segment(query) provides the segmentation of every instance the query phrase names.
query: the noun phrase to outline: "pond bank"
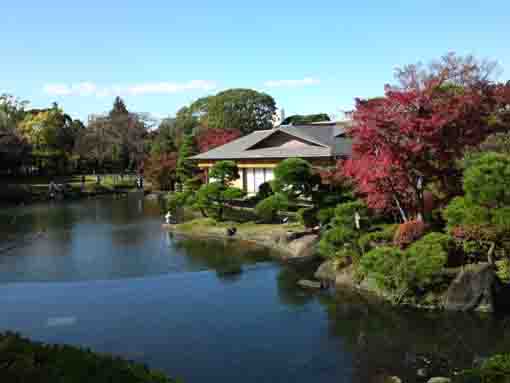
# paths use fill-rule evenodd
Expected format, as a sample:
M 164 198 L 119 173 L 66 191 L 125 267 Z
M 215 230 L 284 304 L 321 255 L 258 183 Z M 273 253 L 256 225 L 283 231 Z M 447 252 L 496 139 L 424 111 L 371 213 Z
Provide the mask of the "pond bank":
M 346 267 L 340 268 L 334 260 L 327 260 L 320 266 L 314 275 L 316 279 L 334 284 L 338 288 L 348 288 L 374 295 L 398 306 L 408 306 L 427 310 L 470 311 L 487 312 L 492 313 L 497 312 L 510 313 L 510 285 L 501 282 L 497 276 L 495 267 L 487 263 L 472 264 L 461 268 L 443 270 L 443 282 L 433 288 L 416 295 L 408 297 L 396 297 L 380 289 L 372 278 L 359 278 L 353 265 Z
M 232 239 L 255 244 L 269 248 L 278 253 L 280 258 L 285 260 L 292 259 L 301 259 L 310 258 L 315 256 L 315 248 L 319 238 L 318 234 L 309 231 L 305 231 L 303 226 L 299 224 L 258 224 L 250 222 L 246 223 L 242 223 L 224 222 L 220 223 L 208 218 L 200 218 L 179 224 L 164 224 L 163 227 L 172 232 L 186 236 L 197 238 L 206 239 L 212 238 L 219 239 Z M 228 229 L 235 228 L 236 230 L 235 234 L 229 236 Z

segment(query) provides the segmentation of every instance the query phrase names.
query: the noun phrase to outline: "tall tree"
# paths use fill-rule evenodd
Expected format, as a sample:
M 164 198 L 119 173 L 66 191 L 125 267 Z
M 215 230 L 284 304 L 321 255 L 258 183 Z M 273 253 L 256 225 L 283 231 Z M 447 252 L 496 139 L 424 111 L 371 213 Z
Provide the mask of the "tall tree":
M 185 136 L 181 145 L 180 146 L 178 155 L 176 172 L 178 180 L 182 183 L 189 179 L 193 174 L 194 164 L 190 157 L 196 153 L 195 144 L 193 136 L 189 135 Z
M 15 97 L 8 95 L 0 95 L 0 169 L 6 169 L 15 170 L 26 158 L 30 148 L 27 142 L 22 137 L 17 130 L 17 125 L 23 120 L 25 112 L 25 108 L 29 102 L 17 100 Z
M 219 93 L 213 97 L 209 97 L 207 107 L 207 119 L 209 128 L 228 129 L 239 129 L 244 135 L 256 130 L 265 129 L 270 129 L 272 126 L 272 118 L 276 108 L 274 99 L 268 94 L 249 89 L 231 89 Z
M 352 158 L 345 163 L 344 172 L 354 179 L 359 192 L 366 196 L 367 203 L 371 208 L 397 210 L 404 221 L 415 215 L 423 215 L 424 205 L 424 188 L 437 189 L 445 200 L 461 192 L 461 173 L 456 164 L 467 148 L 478 145 L 491 133 L 508 130 L 506 114 L 510 105 L 508 84 L 494 84 L 481 75 L 480 69 L 474 67 L 468 75 L 465 66 L 456 67 L 453 63 L 464 63 L 460 60 L 448 60 L 449 66 L 425 76 L 423 80 L 415 80 L 416 74 L 407 75 L 406 87 L 386 87 L 385 97 L 372 100 L 357 100 L 353 126 L 348 130 L 354 141 Z M 478 76 L 477 82 L 472 78 Z

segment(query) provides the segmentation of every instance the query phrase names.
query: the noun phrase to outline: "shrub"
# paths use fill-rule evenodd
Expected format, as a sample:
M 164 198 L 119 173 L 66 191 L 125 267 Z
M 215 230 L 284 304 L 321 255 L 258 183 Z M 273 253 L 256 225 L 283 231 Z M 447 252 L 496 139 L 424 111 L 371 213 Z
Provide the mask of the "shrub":
M 360 263 L 360 271 L 365 276 L 369 276 L 374 278 L 379 288 L 391 292 L 395 292 L 404 291 L 406 288 L 405 279 L 403 276 L 403 266 L 404 252 L 396 247 L 385 246 L 373 249 L 362 257 Z
M 422 237 L 426 230 L 426 226 L 424 222 L 420 220 L 413 220 L 406 222 L 399 225 L 395 233 L 394 240 L 394 245 L 399 247 L 403 249 L 421 237 Z
M 265 222 L 274 222 L 278 215 L 280 211 L 287 209 L 288 205 L 288 200 L 282 193 L 276 193 L 263 200 L 258 203 L 255 208 L 255 213 Z
M 360 250 L 358 244 L 358 240 L 361 232 L 355 227 L 354 216 L 357 211 L 362 217 L 366 216 L 366 208 L 362 201 L 354 201 L 337 205 L 335 209 L 335 215 L 331 222 L 331 228 L 324 233 L 319 244 L 319 250 L 320 254 L 326 257 L 348 258 L 350 262 L 356 262 L 360 256 Z
M 434 282 L 434 277 L 437 276 L 446 263 L 448 253 L 449 239 L 447 235 L 440 233 L 430 233 L 414 243 L 406 250 L 388 246 L 375 248 L 363 256 L 360 263 L 361 271 L 364 275 L 373 277 L 379 287 L 395 295 L 398 300 L 406 294 L 411 291 L 424 288 Z
M 464 371 L 461 373 L 462 378 L 474 379 L 469 381 L 476 381 L 484 383 L 510 383 L 510 354 L 502 354 L 496 355 L 484 361 L 480 368 Z
M 316 226 L 320 223 L 317 217 L 317 210 L 313 208 L 302 208 L 297 211 L 299 221 L 300 223 L 307 228 L 311 228 Z
M 317 216 L 318 219 L 321 224 L 324 225 L 328 224 L 333 218 L 335 214 L 335 208 L 333 207 L 329 207 L 327 208 L 323 208 L 318 211 Z
M 496 262 L 497 272 L 498 277 L 504 282 L 506 283 L 510 283 L 510 259 L 506 258 Z
M 362 235 L 359 239 L 358 243 L 362 252 L 365 253 L 371 250 L 375 247 L 383 245 L 391 245 L 397 229 L 399 225 L 391 224 L 384 224 L 386 225 L 381 225 L 374 228 L 375 230 Z
M 423 288 L 434 282 L 434 277 L 438 275 L 440 271 L 446 264 L 448 257 L 448 251 L 450 248 L 450 238 L 446 234 L 434 232 L 426 235 L 414 243 L 406 250 L 408 275 L 408 282 L 412 287 Z
M 2 358 L 2 368 L 1 372 L 2 382 L 38 382 L 43 383 L 64 382 L 83 383 L 88 382 L 103 383 L 112 382 L 135 383 L 149 382 L 160 383 L 169 383 L 174 381 L 168 378 L 162 373 L 150 370 L 145 366 L 127 361 L 120 358 L 97 354 L 87 350 L 65 345 L 48 345 L 36 342 L 32 342 L 15 334 L 9 333 L 0 335 L 0 354 Z
M 257 193 L 257 199 L 259 200 L 263 200 L 269 197 L 274 194 L 274 192 L 270 183 L 271 182 L 263 182 L 259 187 L 259 189 Z

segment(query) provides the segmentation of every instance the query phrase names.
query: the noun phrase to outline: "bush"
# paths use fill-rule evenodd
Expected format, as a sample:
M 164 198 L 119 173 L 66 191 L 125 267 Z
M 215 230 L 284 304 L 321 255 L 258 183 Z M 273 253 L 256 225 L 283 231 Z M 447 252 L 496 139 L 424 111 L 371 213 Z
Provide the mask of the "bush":
M 319 221 L 317 217 L 317 210 L 313 208 L 302 208 L 297 211 L 298 218 L 300 223 L 307 228 L 312 228 L 318 225 Z
M 331 222 L 331 228 L 324 233 L 319 244 L 319 253 L 325 257 L 346 258 L 348 262 L 356 262 L 360 256 L 360 250 L 358 244 L 358 240 L 361 232 L 355 227 L 354 216 L 357 211 L 362 217 L 366 216 L 366 206 L 360 201 L 354 201 L 337 205 L 335 209 L 335 215 Z
M 406 288 L 405 279 L 403 275 L 403 266 L 404 252 L 398 248 L 387 246 L 382 247 L 378 247 L 370 251 L 361 258 L 360 265 L 360 271 L 365 276 L 373 277 L 375 280 L 379 288 L 391 292 L 395 292 L 404 291 Z
M 321 208 L 317 214 L 317 217 L 319 221 L 322 225 L 325 225 L 329 223 L 334 218 L 335 214 L 335 208 L 334 207 L 330 207 L 326 208 Z
M 75 383 L 88 382 L 103 383 L 112 382 L 135 383 L 168 383 L 175 382 L 159 372 L 151 371 L 145 366 L 109 356 L 96 354 L 88 350 L 84 350 L 74 347 L 57 345 L 53 346 L 27 340 L 15 334 L 9 333 L 0 335 L 0 354 L 2 358 L 2 367 L 1 371 L 2 382 L 24 382 L 57 383 L 71 382 Z
M 406 222 L 399 225 L 395 233 L 394 240 L 394 245 L 399 247 L 403 249 L 418 239 L 422 237 L 426 230 L 426 226 L 424 222 L 420 220 L 413 220 Z
M 282 193 L 276 193 L 263 200 L 258 203 L 255 208 L 255 213 L 265 222 L 273 223 L 278 216 L 279 212 L 287 209 L 288 205 L 288 200 Z
M 274 192 L 270 183 L 271 182 L 263 182 L 259 187 L 259 189 L 257 193 L 257 199 L 259 200 L 263 200 L 269 197 L 274 194 Z
M 434 282 L 434 279 L 445 265 L 448 258 L 448 252 L 451 247 L 451 241 L 448 235 L 441 233 L 434 232 L 426 235 L 422 238 L 411 245 L 406 251 L 408 266 L 408 281 L 413 287 L 424 288 L 428 285 Z
M 399 225 L 391 224 L 384 224 L 386 225 L 381 225 L 374 228 L 375 230 L 362 235 L 359 239 L 358 243 L 362 252 L 365 253 L 371 250 L 375 247 L 386 245 L 391 245 L 397 229 Z
M 497 272 L 498 277 L 505 283 L 510 283 L 510 259 L 506 258 L 496 262 Z
M 510 354 L 500 354 L 492 357 L 483 362 L 482 366 L 479 368 L 465 371 L 461 374 L 462 378 L 466 378 L 470 381 L 475 381 L 485 383 L 510 383 Z
M 444 266 L 447 260 L 449 244 L 449 237 L 441 233 L 430 233 L 414 243 L 406 250 L 388 246 L 375 248 L 363 256 L 360 263 L 361 271 L 364 275 L 373 277 L 379 287 L 393 294 L 399 299 L 409 292 L 424 288 L 431 284 Z

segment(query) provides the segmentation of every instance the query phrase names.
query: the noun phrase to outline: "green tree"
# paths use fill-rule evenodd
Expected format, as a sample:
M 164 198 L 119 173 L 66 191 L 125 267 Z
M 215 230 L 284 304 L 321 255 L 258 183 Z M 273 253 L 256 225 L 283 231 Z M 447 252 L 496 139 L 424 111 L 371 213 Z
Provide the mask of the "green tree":
M 14 97 L 9 95 L 0 95 L 0 169 L 5 169 L 16 170 L 23 162 L 30 150 L 30 146 L 22 137 L 17 129 L 17 125 L 24 119 L 25 112 L 25 108 L 28 102 L 18 100 Z
M 274 193 L 261 201 L 257 204 L 255 208 L 255 212 L 264 222 L 273 223 L 276 219 L 281 211 L 288 209 L 289 202 L 287 198 L 284 194 L 280 193 Z
M 321 114 L 299 115 L 293 115 L 288 117 L 283 120 L 281 124 L 284 125 L 291 125 L 310 124 L 315 122 L 330 121 L 328 114 L 324 113 L 319 113 Z
M 152 155 L 159 155 L 168 154 L 176 151 L 175 138 L 175 126 L 176 124 L 175 119 L 165 119 L 161 121 L 161 122 L 152 140 L 150 150 Z
M 358 241 L 362 232 L 356 227 L 355 214 L 358 213 L 360 217 L 360 226 L 366 219 L 367 213 L 367 209 L 365 205 L 361 200 L 339 204 L 335 209 L 335 214 L 330 224 L 330 228 L 323 235 L 319 243 L 319 250 L 322 255 L 326 257 L 339 258 L 343 259 L 348 264 L 357 261 L 361 255 L 361 250 Z
M 212 128 L 227 129 L 239 129 L 244 135 L 256 130 L 269 129 L 272 127 L 272 118 L 276 109 L 276 105 L 274 99 L 270 95 L 249 89 L 229 89 L 207 99 L 207 118 L 208 126 Z
M 177 165 L 176 172 L 178 180 L 182 183 L 186 182 L 190 178 L 192 177 L 195 166 L 194 162 L 189 158 L 196 153 L 194 140 L 193 136 L 188 135 L 184 137 L 183 141 L 180 146 L 178 154 Z
M 195 207 L 206 212 L 221 221 L 224 217 L 226 206 L 236 199 L 242 198 L 246 193 L 240 189 L 230 186 L 232 182 L 239 178 L 239 172 L 236 164 L 232 161 L 218 161 L 211 169 L 209 174 L 212 182 L 202 185 L 197 192 L 194 201 Z
M 489 262 L 494 262 L 493 256 L 497 248 L 505 250 L 508 246 L 508 240 L 510 233 L 510 182 L 510 156 L 504 154 L 488 152 L 471 161 L 464 173 L 463 188 L 465 196 L 454 198 L 443 212 L 443 216 L 447 222 L 450 232 L 462 245 L 466 253 L 471 253 L 475 255 L 486 252 Z
M 320 176 L 314 173 L 311 165 L 308 161 L 298 158 L 289 158 L 279 163 L 277 167 L 274 170 L 275 179 L 272 186 L 278 191 L 285 193 L 290 199 L 305 198 L 312 196 L 312 192 L 320 183 Z

